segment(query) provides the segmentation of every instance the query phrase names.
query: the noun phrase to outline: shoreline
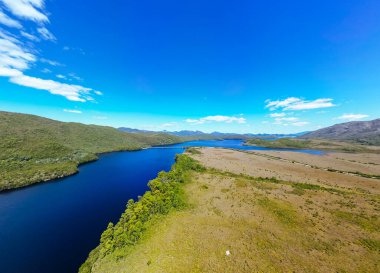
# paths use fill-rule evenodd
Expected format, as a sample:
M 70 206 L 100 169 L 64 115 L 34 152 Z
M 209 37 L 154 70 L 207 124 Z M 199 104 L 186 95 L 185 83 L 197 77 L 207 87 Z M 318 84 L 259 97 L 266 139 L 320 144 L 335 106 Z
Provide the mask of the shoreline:
M 114 153 L 125 152 L 135 152 L 150 149 L 156 147 L 172 146 L 175 145 L 192 141 L 202 141 L 197 139 L 195 140 L 188 140 L 181 142 L 177 142 L 169 144 L 161 144 L 157 145 L 138 148 L 134 149 L 116 150 L 97 153 L 95 155 L 96 158 L 81 162 L 80 162 L 75 166 L 76 170 L 75 172 L 70 173 L 60 176 L 50 178 L 46 180 L 40 180 L 29 184 L 7 189 L 0 190 L 0 195 L 4 193 L 9 193 L 15 191 L 24 189 L 29 187 L 47 183 L 59 182 L 59 180 L 75 175 L 80 173 L 80 167 L 87 164 L 93 163 L 99 160 L 101 156 Z M 218 141 L 218 138 L 213 140 Z M 187 147 L 183 147 L 184 150 Z

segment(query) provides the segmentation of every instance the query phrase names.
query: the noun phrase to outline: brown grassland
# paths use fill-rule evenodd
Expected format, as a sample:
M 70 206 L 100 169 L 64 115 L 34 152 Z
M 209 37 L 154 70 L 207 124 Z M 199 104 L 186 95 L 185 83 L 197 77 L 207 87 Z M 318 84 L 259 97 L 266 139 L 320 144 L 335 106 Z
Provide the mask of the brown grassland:
M 332 153 L 321 156 L 289 152 L 272 152 L 264 151 L 246 152 L 213 148 L 202 148 L 189 155 L 206 167 L 207 171 L 191 173 L 191 181 L 183 186 L 189 206 L 183 210 L 175 211 L 159 219 L 155 225 L 148 229 L 142 240 L 136 245 L 127 249 L 125 253 L 117 260 L 106 257 L 93 268 L 93 272 L 285 272 L 380 272 L 380 154 L 362 154 Z M 230 251 L 230 255 L 226 255 L 226 250 Z

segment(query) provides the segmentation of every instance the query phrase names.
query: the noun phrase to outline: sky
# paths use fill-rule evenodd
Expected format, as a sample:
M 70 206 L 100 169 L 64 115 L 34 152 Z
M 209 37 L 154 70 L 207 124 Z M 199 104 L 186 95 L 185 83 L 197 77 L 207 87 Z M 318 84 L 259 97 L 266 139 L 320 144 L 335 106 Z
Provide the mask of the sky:
M 189 1 L 163 0 L 101 0 L 0 0 L 0 110 L 33 114 L 64 121 L 153 130 L 194 130 L 245 133 L 293 133 L 313 130 L 346 121 L 375 119 L 380 117 L 380 0 L 343 0 L 329 1 L 323 0 L 257 1 L 193 0 Z

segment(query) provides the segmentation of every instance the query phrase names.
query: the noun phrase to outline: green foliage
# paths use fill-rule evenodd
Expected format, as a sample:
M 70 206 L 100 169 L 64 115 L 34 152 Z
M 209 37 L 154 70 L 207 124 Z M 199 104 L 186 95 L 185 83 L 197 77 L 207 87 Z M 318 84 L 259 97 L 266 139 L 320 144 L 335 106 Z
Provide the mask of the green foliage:
M 191 154 L 198 155 L 202 153 L 197 149 L 193 147 L 188 147 L 190 148 L 187 148 L 186 152 L 187 152 Z
M 111 222 L 101 236 L 100 244 L 97 248 L 97 251 L 93 251 L 88 259 L 81 267 L 80 272 L 91 272 L 90 268 L 97 259 L 102 258 L 117 251 L 122 248 L 136 244 L 143 235 L 146 229 L 154 217 L 167 214 L 172 210 L 182 208 L 185 204 L 181 185 L 188 181 L 189 177 L 189 171 L 202 171 L 205 169 L 198 162 L 185 155 L 177 155 L 176 162 L 173 166 L 170 172 L 159 172 L 158 177 L 147 183 L 150 189 L 136 202 L 132 199 L 128 201 L 127 208 L 115 226 Z
M 78 164 L 98 159 L 97 154 L 106 152 L 126 150 L 135 150 L 154 145 L 161 145 L 181 142 L 181 138 L 161 133 L 151 134 L 125 133 L 111 127 L 79 124 L 80 123 L 66 123 L 31 115 L 4 112 L 0 112 L 0 190 L 11 189 L 76 173 Z
M 362 245 L 370 250 L 380 252 L 380 242 L 379 240 L 375 240 L 367 238 L 364 238 L 359 240 L 360 244 Z
M 277 220 L 283 224 L 290 226 L 295 226 L 299 223 L 296 211 L 291 207 L 285 203 L 281 203 L 277 202 L 266 197 L 257 200 L 258 205 L 259 205 L 264 208 L 270 212 L 275 216 Z
M 357 214 L 345 211 L 333 211 L 333 215 L 334 215 L 339 219 L 359 226 L 363 229 L 372 232 L 379 232 L 380 230 L 380 222 L 378 218 L 374 217 L 370 217 L 363 214 Z

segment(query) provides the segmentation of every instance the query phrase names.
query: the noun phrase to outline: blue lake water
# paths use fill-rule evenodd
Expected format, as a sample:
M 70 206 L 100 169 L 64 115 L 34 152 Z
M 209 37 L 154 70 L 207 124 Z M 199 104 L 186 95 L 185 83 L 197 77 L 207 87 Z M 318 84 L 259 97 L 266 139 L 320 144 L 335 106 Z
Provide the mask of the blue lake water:
M 147 182 L 155 177 L 162 170 L 168 171 L 174 162 L 175 155 L 184 151 L 184 146 L 201 146 L 233 148 L 247 150 L 269 150 L 261 147 L 242 146 L 242 140 L 224 140 L 222 141 L 195 141 L 167 146 L 171 149 L 152 148 L 139 151 L 111 153 L 102 155 L 98 161 L 80 166 L 80 172 L 72 176 L 8 192 L 0 193 L 0 273 L 64 273 L 77 272 L 79 267 L 86 259 L 90 251 L 98 245 L 100 235 L 110 221 L 116 222 L 123 211 L 128 200 L 142 194 L 148 189 Z M 302 150 L 294 150 L 301 152 L 320 154 L 318 151 Z

